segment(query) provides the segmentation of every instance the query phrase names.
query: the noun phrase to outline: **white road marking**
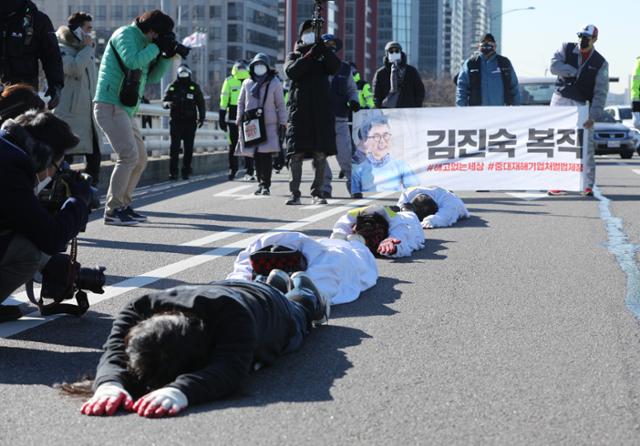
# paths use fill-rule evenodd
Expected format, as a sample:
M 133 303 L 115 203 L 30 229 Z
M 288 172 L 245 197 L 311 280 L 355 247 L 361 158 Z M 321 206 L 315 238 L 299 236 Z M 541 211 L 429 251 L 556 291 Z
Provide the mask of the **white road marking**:
M 640 169 L 632 169 L 633 172 L 639 175 L 640 175 Z
M 234 188 L 228 189 L 222 192 L 213 195 L 216 197 L 235 197 L 244 196 L 244 194 L 238 194 L 238 191 L 239 192 L 252 187 L 254 185 L 250 184 L 244 184 L 246 185 L 239 186 Z
M 89 301 L 91 305 L 113 298 L 192 268 L 199 266 L 243 249 L 249 244 L 267 233 L 262 233 L 251 236 L 222 247 L 216 248 L 199 255 L 193 256 L 148 272 L 138 276 L 130 278 L 105 288 L 105 293 L 101 295 L 90 294 Z M 328 209 L 324 212 L 306 217 L 297 221 L 286 224 L 267 232 L 295 231 L 323 219 L 346 212 L 350 209 L 365 205 L 375 199 L 386 198 L 395 192 L 385 192 L 374 195 L 370 198 L 358 200 L 346 205 Z M 12 336 L 54 320 L 64 315 L 41 316 L 36 315 L 37 309 L 16 321 L 0 323 L 0 339 Z M 211 235 L 207 242 L 224 239 L 237 234 L 230 231 Z M 199 243 L 206 244 L 203 238 L 186 243 Z M 26 294 L 22 293 L 11 300 L 26 298 Z M 194 246 L 184 244 L 181 246 Z
M 541 199 L 547 197 L 547 192 L 531 191 L 525 192 L 508 192 L 505 194 L 527 201 L 529 201 Z

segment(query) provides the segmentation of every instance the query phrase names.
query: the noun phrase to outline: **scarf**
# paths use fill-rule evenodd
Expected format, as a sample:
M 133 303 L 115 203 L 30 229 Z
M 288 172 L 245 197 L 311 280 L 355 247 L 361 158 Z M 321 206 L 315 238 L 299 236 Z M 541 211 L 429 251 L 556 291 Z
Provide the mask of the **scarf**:
M 269 73 L 265 73 L 267 74 L 260 76 L 255 75 L 252 77 L 254 81 L 254 85 L 251 87 L 250 92 L 253 97 L 259 100 L 260 98 L 260 90 L 263 84 L 270 80 Z
M 394 93 L 398 92 L 401 86 L 404 79 L 405 73 L 406 68 L 404 64 L 398 63 L 394 63 L 391 65 L 390 82 L 390 93 Z

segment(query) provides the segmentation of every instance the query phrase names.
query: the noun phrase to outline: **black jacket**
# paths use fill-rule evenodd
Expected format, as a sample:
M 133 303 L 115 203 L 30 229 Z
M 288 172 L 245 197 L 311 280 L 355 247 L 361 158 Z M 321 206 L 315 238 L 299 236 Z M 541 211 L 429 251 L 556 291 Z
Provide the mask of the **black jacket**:
M 63 64 L 55 32 L 51 21 L 47 15 L 38 10 L 36 6 L 31 0 L 27 0 L 24 7 L 19 12 L 8 19 L 0 18 L 0 76 L 3 83 L 9 83 L 26 82 L 38 89 L 38 59 L 42 64 L 49 88 L 54 87 L 62 88 L 64 84 Z M 28 36 L 32 30 L 32 37 Z
M 403 51 L 401 62 L 406 68 L 405 75 L 400 87 L 400 93 L 396 108 L 422 107 L 425 96 L 425 92 L 424 85 L 417 70 L 413 66 L 406 64 L 406 56 Z M 372 82 L 374 101 L 377 108 L 383 108 L 382 101 L 388 96 L 390 89 L 390 84 L 391 64 L 386 56 L 384 58 L 384 65 L 376 71 Z
M 124 350 L 124 338 L 132 327 L 155 313 L 174 309 L 187 310 L 203 319 L 211 340 L 210 359 L 206 368 L 179 376 L 167 386 L 178 388 L 187 396 L 190 405 L 206 402 L 219 398 L 236 390 L 251 370 L 254 362 L 260 362 L 266 365 L 272 364 L 285 350 L 295 330 L 295 325 L 289 310 L 291 304 L 283 294 L 268 285 L 254 282 L 225 280 L 201 287 L 183 287 L 142 296 L 130 302 L 114 321 L 111 333 L 104 347 L 106 351 L 99 362 L 94 387 L 109 381 L 119 382 L 129 388 L 134 385 L 126 369 L 126 356 Z
M 191 121 L 195 122 L 200 120 L 204 120 L 206 111 L 204 97 L 199 85 L 189 79 L 183 80 L 177 79 L 168 87 L 162 102 L 171 102 L 171 119 L 181 121 Z
M 313 45 L 304 45 L 298 41 L 293 52 L 289 53 L 284 68 L 286 74 L 291 81 L 291 86 L 287 105 L 288 113 L 287 144 L 289 153 L 306 153 L 319 152 L 331 155 L 336 155 L 335 119 L 328 76 L 336 74 L 340 67 L 340 60 L 332 51 L 321 45 L 321 57 L 317 58 L 311 56 L 311 49 Z
M 85 203 L 74 198 L 69 198 L 55 217 L 49 213 L 39 202 L 33 191 L 36 173 L 28 156 L 22 149 L 4 139 L 5 133 L 0 130 L 0 187 L 2 199 L 0 203 L 0 231 L 5 231 L 0 234 L 0 259 L 4 256 L 8 244 L 13 234 L 18 233 L 23 235 L 32 242 L 42 251 L 48 254 L 52 254 L 64 251 L 68 241 L 78 234 L 79 230 L 87 223 L 88 211 Z

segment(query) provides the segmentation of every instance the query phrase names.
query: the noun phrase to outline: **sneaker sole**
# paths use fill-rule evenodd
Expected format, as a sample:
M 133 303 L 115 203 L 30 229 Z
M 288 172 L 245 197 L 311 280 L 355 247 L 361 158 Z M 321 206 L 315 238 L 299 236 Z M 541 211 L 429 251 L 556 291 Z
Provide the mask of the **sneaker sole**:
M 311 323 L 315 326 L 318 326 L 328 324 L 328 323 L 330 316 L 331 308 L 331 304 L 326 298 L 324 295 L 319 296 L 322 300 L 325 306 L 325 312 L 324 317 Z
M 111 221 L 105 220 L 104 223 L 105 225 L 122 226 L 134 226 L 138 224 L 139 222 L 134 220 L 134 221 L 129 222 L 115 221 Z

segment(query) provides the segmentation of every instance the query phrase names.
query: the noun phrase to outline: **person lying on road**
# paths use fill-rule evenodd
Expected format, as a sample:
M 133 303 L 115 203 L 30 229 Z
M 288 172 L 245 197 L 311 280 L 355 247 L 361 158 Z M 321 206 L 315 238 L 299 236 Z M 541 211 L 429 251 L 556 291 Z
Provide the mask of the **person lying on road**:
M 451 226 L 460 219 L 471 217 L 463 201 L 456 195 L 452 192 L 442 188 L 433 186 L 429 187 L 411 187 L 403 190 L 396 205 L 404 211 L 413 211 L 421 222 L 422 227 L 426 229 Z
M 220 281 L 204 286 L 183 286 L 142 296 L 130 302 L 115 320 L 97 369 L 93 396 L 82 405 L 81 412 L 86 415 L 112 416 L 120 409 L 137 412 L 141 416 L 150 417 L 174 416 L 189 406 L 211 401 L 234 392 L 253 369 L 272 364 L 278 356 L 297 350 L 313 326 L 328 321 L 330 307 L 306 273 L 296 273 L 290 278 L 282 271 L 274 270 L 265 283 L 242 281 Z M 81 393 L 71 384 L 62 384 L 62 390 L 68 393 Z

